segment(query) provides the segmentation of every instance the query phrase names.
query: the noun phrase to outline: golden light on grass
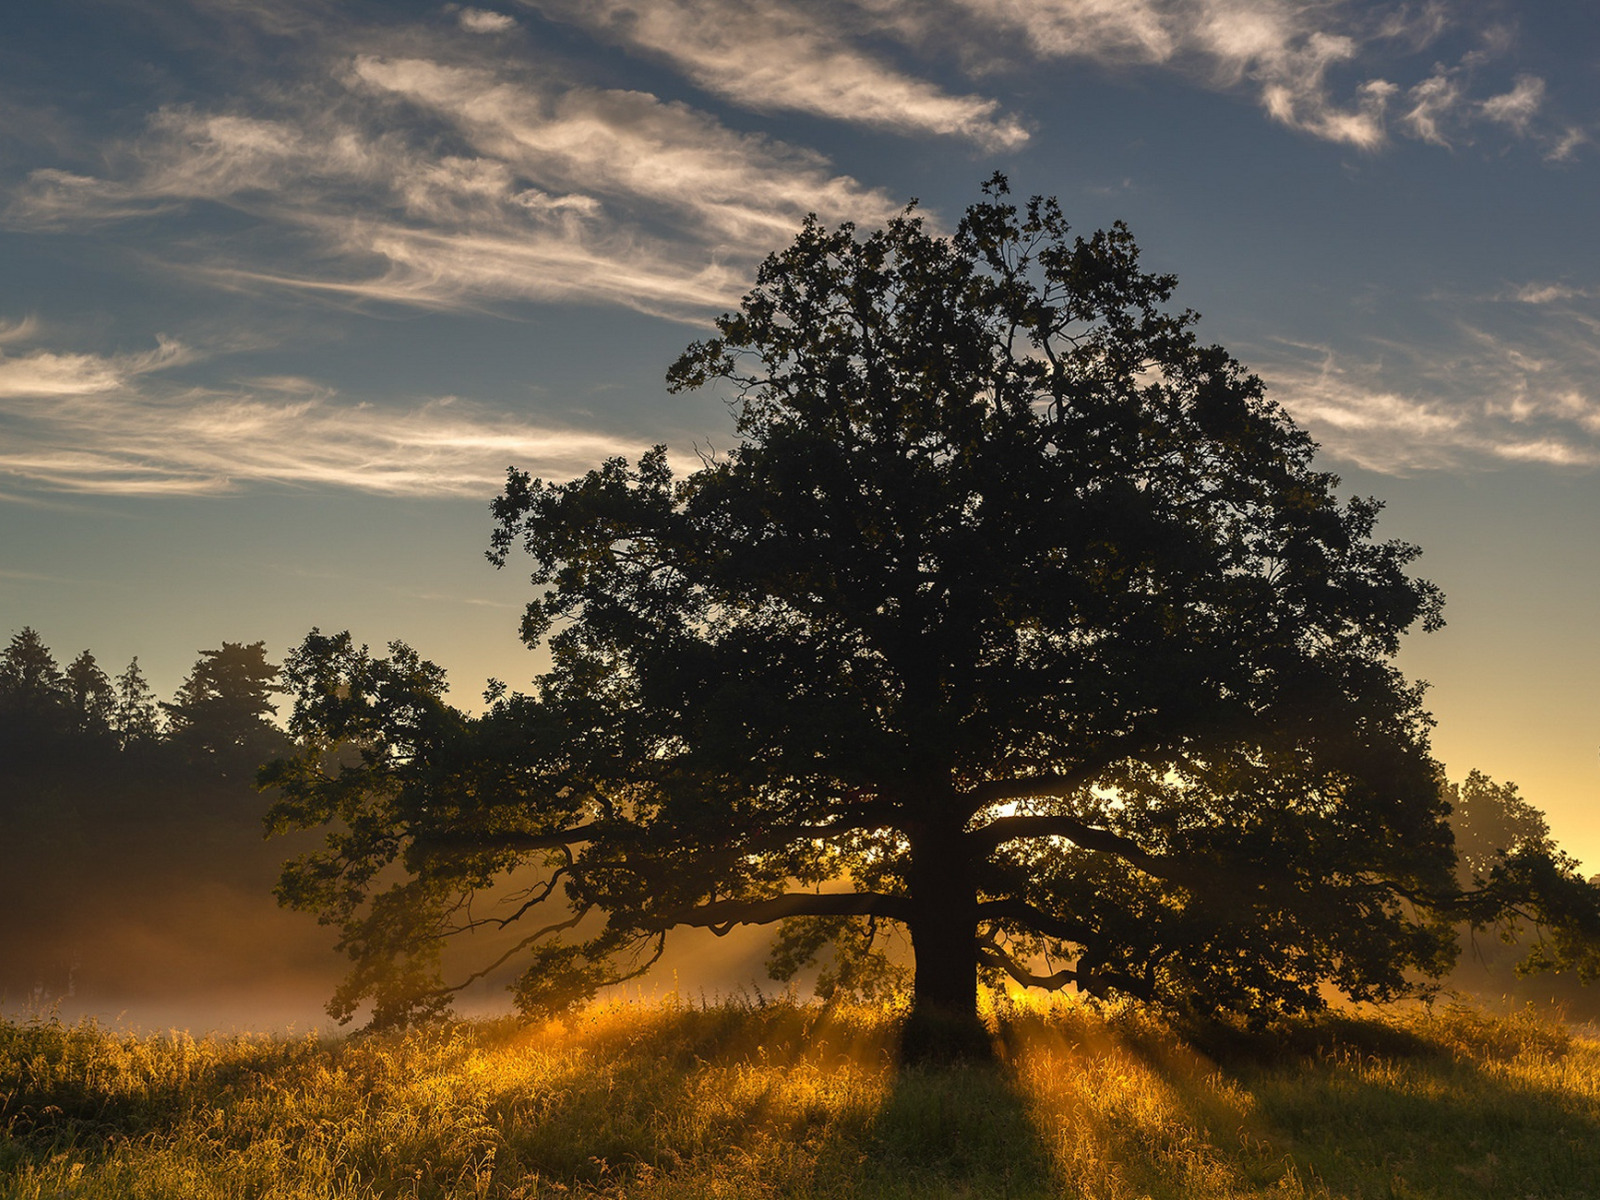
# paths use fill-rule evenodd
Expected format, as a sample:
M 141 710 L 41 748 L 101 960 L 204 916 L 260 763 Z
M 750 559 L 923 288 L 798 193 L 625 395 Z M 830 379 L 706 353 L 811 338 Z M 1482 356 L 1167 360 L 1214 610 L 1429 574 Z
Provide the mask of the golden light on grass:
M 1233 1200 L 1251 1197 L 1557 1197 L 1589 1195 L 1600 1172 L 1600 1040 L 1532 1018 L 1488 1018 L 1459 1009 L 1326 1016 L 1260 1034 L 1227 1030 L 1197 1043 L 1148 1010 L 1011 997 L 988 1005 L 1000 1052 L 996 1064 L 899 1070 L 893 1060 L 896 1013 L 890 1006 L 800 1005 L 787 1000 L 690 1005 L 678 1000 L 600 1004 L 537 1027 L 492 1020 L 341 1040 L 125 1035 L 44 1019 L 0 1023 L 0 1198 L 251 1197 L 633 1197 L 1092 1197 L 1098 1200 Z

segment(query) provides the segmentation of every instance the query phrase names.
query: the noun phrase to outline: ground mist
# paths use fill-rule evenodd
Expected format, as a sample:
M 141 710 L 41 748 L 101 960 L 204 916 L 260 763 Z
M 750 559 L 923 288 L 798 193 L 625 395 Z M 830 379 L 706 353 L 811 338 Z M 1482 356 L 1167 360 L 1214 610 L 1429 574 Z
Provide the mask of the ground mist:
M 1594 1197 L 1600 1181 L 1600 1038 L 1529 1016 L 1491 1018 L 1460 1007 L 1324 1016 L 1257 1033 L 1216 1028 L 1183 1032 L 1138 1007 L 989 1005 L 998 1061 L 982 1066 L 898 1069 L 893 1058 L 897 1016 L 892 1009 L 746 1001 L 699 1005 L 669 1002 L 600 1005 L 544 1026 L 480 1020 L 407 1033 L 341 1038 L 133 1036 L 41 1017 L 0 1023 L 0 1198 L 395 1197 L 1174 1197 Z

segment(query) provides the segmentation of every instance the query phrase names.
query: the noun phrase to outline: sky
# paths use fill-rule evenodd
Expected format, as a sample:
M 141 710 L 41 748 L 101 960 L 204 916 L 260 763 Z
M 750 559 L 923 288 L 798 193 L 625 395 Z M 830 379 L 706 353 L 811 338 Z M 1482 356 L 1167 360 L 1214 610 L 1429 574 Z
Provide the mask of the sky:
M 1054 194 L 1080 233 L 1125 219 L 1151 268 L 1179 276 L 1178 302 L 1203 314 L 1199 332 L 1245 362 L 1314 438 L 1344 492 L 1386 500 L 1381 534 L 1421 545 L 1418 571 L 1445 590 L 1447 628 L 1410 637 L 1400 664 L 1429 683 L 1436 753 L 1457 780 L 1473 767 L 1518 783 L 1589 872 L 1600 869 L 1600 278 L 1594 221 L 1600 172 L 1600 25 L 1579 6 L 1465 2 L 1363 3 L 1244 0 L 511 0 L 481 7 L 391 0 L 57 0 L 8 12 L 0 68 L 0 638 L 31 624 L 64 661 L 87 646 L 113 674 L 134 655 L 165 697 L 206 647 L 261 639 L 279 657 L 316 625 L 375 645 L 401 637 L 450 670 L 458 703 L 473 704 L 489 676 L 523 685 L 542 665 L 515 637 L 526 572 L 488 565 L 489 503 L 510 464 L 554 480 L 662 442 L 681 458 L 734 440 L 717 397 L 666 393 L 665 367 L 744 293 L 761 258 L 786 244 L 806 214 L 873 227 L 915 200 L 934 229 L 948 230 L 996 169 L 1019 195 Z

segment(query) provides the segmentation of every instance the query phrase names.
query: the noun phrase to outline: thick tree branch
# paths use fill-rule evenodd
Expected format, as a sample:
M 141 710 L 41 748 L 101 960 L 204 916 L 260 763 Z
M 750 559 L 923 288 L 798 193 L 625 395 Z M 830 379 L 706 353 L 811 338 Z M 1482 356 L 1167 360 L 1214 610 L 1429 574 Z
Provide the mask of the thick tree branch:
M 1020 898 L 1010 897 L 982 902 L 978 906 L 979 921 L 1008 922 L 1023 926 L 1030 931 L 1061 940 L 1083 943 L 1091 931 L 1084 923 L 1046 913 Z
M 1030 971 L 998 943 L 988 940 L 980 940 L 978 947 L 980 957 L 989 965 L 1002 969 L 1015 981 L 1025 987 L 1037 987 L 1047 990 L 1057 990 L 1078 980 L 1078 972 L 1071 968 L 1064 968 L 1046 976 L 1037 975 Z
M 1007 841 L 1047 837 L 1062 837 L 1085 849 L 1112 854 L 1150 875 L 1199 891 L 1225 886 L 1237 887 L 1245 881 L 1237 871 L 1190 859 L 1150 853 L 1132 839 L 1069 815 L 1023 815 L 1000 818 L 967 834 L 983 853 L 988 853 Z
M 640 832 L 643 827 L 624 821 L 604 821 L 544 833 L 437 830 L 415 836 L 415 845 L 428 851 L 462 853 L 561 849 L 584 843 L 604 841 L 608 838 Z M 897 828 L 896 813 L 886 805 L 875 805 L 867 810 L 852 812 L 823 824 L 772 826 L 762 829 L 743 844 L 731 848 L 735 854 L 767 849 L 807 840 L 827 840 L 845 834 L 871 830 Z
M 414 836 L 414 845 L 429 851 L 450 851 L 465 853 L 511 850 L 522 851 L 565 848 L 577 844 L 600 840 L 609 832 L 615 832 L 619 827 L 610 823 L 593 823 L 544 833 L 437 830 Z
M 725 900 L 670 910 L 651 920 L 646 927 L 668 928 L 677 924 L 709 928 L 720 936 L 739 924 L 765 924 L 791 917 L 806 916 L 874 916 L 904 921 L 910 911 L 907 898 L 870 892 L 822 893 L 786 893 L 761 900 Z

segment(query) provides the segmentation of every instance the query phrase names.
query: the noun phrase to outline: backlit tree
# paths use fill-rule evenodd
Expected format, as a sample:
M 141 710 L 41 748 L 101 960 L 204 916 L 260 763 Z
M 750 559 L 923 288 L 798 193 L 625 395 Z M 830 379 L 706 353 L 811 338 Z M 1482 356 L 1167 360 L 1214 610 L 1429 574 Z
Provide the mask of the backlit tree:
M 848 929 L 857 948 L 889 924 L 907 930 L 915 962 L 910 1051 L 972 1044 L 978 976 L 1255 1014 L 1320 1006 L 1327 985 L 1364 1000 L 1402 995 L 1450 964 L 1450 921 L 1430 904 L 1455 894 L 1454 859 L 1418 689 L 1391 663 L 1405 630 L 1439 624 L 1439 593 L 1407 573 L 1415 548 L 1376 537 L 1377 502 L 1336 497 L 1337 478 L 1313 467 L 1314 444 L 1231 356 L 1196 339 L 1194 314 L 1169 308 L 1173 277 L 1146 273 L 1125 227 L 1074 238 L 1053 200 L 1014 206 L 997 176 L 950 237 L 935 236 L 913 209 L 873 233 L 808 221 L 791 246 L 767 260 L 741 306 L 670 368 L 672 389 L 718 387 L 732 406 L 738 444 L 680 476 L 662 448 L 553 484 L 513 471 L 494 509 L 493 561 L 527 553 L 536 591 L 521 628 L 553 658 L 529 696 L 493 692 L 490 712 L 472 718 L 444 703 L 442 673 L 402 646 L 380 659 L 343 636 L 312 635 L 285 665 L 304 751 L 270 770 L 280 827 L 330 825 L 329 845 L 287 869 L 281 895 L 341 925 L 356 968 L 333 1008 L 345 1015 L 370 998 L 381 1022 L 443 1006 L 438 950 L 451 930 L 484 927 L 462 901 L 529 867 L 515 895 L 520 1004 L 531 1011 L 582 996 L 648 965 L 674 927 L 789 921 L 788 963 Z

